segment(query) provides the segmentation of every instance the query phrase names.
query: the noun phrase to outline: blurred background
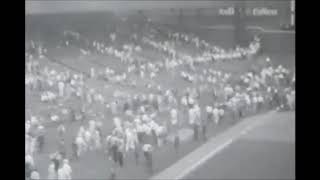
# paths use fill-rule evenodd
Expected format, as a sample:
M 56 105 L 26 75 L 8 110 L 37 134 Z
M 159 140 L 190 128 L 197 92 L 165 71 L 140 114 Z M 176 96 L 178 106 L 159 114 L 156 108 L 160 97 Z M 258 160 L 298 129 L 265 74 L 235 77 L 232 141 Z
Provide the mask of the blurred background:
M 234 1 L 225 0 L 217 1 L 70 1 L 61 1 L 43 0 L 41 1 L 26 1 L 26 38 L 44 40 L 48 42 L 54 42 L 60 37 L 59 33 L 66 29 L 78 32 L 89 38 L 104 37 L 106 32 L 114 32 L 126 34 L 130 34 L 135 28 L 143 26 L 146 22 L 150 22 L 167 26 L 180 31 L 197 33 L 201 37 L 209 41 L 214 42 L 223 47 L 228 48 L 232 47 L 236 44 L 245 45 L 252 39 L 254 35 L 260 35 L 267 51 L 277 51 L 281 48 L 286 51 L 295 52 L 295 35 L 291 33 L 282 33 L 282 31 L 294 31 L 295 12 L 294 1 L 290 0 L 264 0 L 254 1 L 250 0 Z

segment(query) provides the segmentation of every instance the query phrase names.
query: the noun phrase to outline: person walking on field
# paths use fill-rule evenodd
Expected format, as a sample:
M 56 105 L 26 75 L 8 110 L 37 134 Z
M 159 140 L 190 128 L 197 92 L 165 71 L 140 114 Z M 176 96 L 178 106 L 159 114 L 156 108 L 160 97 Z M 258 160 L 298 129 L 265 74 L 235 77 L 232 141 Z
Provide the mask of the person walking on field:
M 176 134 L 175 132 L 174 141 L 174 148 L 177 155 L 179 153 L 180 141 L 180 137 L 178 131 Z
M 76 138 L 74 138 L 72 142 L 72 159 L 77 160 L 78 160 L 78 150 L 79 152 L 78 148 L 79 150 L 76 140 Z
M 153 168 L 152 164 L 153 166 L 152 153 L 153 149 L 152 145 L 148 144 L 144 144 L 142 148 L 142 150 L 143 150 L 146 161 L 146 165 L 149 170 L 149 172 L 153 173 L 151 172 L 153 172 Z

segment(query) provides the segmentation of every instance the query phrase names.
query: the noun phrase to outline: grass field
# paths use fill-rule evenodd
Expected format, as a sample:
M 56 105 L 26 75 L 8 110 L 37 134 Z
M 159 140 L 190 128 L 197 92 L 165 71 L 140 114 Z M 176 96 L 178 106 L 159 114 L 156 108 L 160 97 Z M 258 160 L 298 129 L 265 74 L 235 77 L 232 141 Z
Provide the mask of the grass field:
M 78 161 L 70 162 L 73 169 L 73 179 L 88 179 L 95 177 L 98 179 L 104 179 L 108 177 L 111 164 L 102 151 L 88 152 Z M 176 156 L 172 144 L 167 145 L 155 150 L 154 155 L 155 173 L 159 172 L 190 152 L 201 145 L 203 142 L 188 142 L 182 144 L 180 153 Z M 57 149 L 58 145 L 57 139 L 58 135 L 55 127 L 51 127 L 47 129 L 46 140 L 46 145 L 43 154 L 39 154 L 35 158 L 41 177 L 46 177 L 49 160 L 49 154 L 53 152 Z M 144 164 L 136 165 L 135 166 L 133 154 L 129 154 L 125 159 L 125 167 L 122 169 L 118 169 L 118 178 L 125 179 L 140 179 L 147 178 L 151 176 L 145 169 Z M 243 61 L 228 63 L 220 63 L 210 66 L 210 68 L 217 69 L 228 72 L 237 73 L 247 71 L 251 65 L 261 62 L 258 60 L 249 60 L 247 61 Z M 118 85 L 113 85 L 109 84 L 109 88 L 105 89 L 104 86 L 108 83 L 97 80 L 91 80 L 90 86 L 100 89 L 109 101 L 113 98 L 112 95 L 115 90 L 121 89 L 131 93 L 134 92 L 146 91 L 146 89 L 142 87 L 132 88 L 121 87 Z M 82 71 L 89 70 L 85 67 L 97 65 L 88 60 L 85 62 L 81 60 L 68 58 L 69 59 L 60 59 L 65 63 L 67 63 L 74 68 Z M 271 57 L 275 64 L 281 64 L 294 69 L 294 61 L 290 55 L 275 55 Z M 212 137 L 234 124 L 236 122 L 230 121 L 227 117 L 219 127 L 209 127 L 208 134 Z M 81 124 L 77 122 L 67 126 L 67 132 L 65 136 L 65 140 L 66 144 L 71 144 L 72 139 Z M 107 111 L 103 120 L 103 132 L 106 133 L 110 132 L 112 128 L 112 115 Z M 36 100 L 36 96 L 31 96 L 31 99 L 26 99 L 26 107 L 39 110 L 41 109 L 36 107 L 44 107 L 45 105 Z M 177 78 L 166 85 L 169 86 L 186 87 L 191 85 Z M 161 73 L 156 81 L 159 83 L 167 83 L 169 78 L 167 73 Z M 113 60 L 103 61 L 104 57 L 94 57 L 95 59 L 110 65 L 114 62 Z M 56 68 L 66 68 L 56 64 L 54 65 L 50 62 L 44 62 L 42 63 L 47 63 L 48 65 L 56 66 Z M 71 153 L 71 146 L 67 147 L 69 157 Z M 205 98 L 203 101 L 202 106 L 206 104 L 209 100 Z M 168 118 L 168 114 L 165 114 L 158 119 Z M 47 113 L 48 109 L 44 108 L 43 114 Z

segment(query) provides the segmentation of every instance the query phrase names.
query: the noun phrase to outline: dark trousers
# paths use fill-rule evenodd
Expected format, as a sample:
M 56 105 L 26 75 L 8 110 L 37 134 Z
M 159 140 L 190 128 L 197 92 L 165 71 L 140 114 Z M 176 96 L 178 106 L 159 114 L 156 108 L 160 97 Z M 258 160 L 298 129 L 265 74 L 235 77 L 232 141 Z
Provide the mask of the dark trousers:
M 116 179 L 116 175 L 115 172 L 112 172 L 110 175 L 110 180 L 115 180 Z
M 144 152 L 144 154 L 146 161 L 146 165 L 149 171 L 152 173 L 153 169 L 152 164 L 152 157 L 150 152 Z
M 174 147 L 177 154 L 179 149 L 180 143 L 180 138 L 177 134 L 174 139 Z
M 60 164 L 59 160 L 55 159 L 53 160 L 54 164 L 54 168 L 57 173 L 60 166 Z
M 198 130 L 199 128 L 197 124 L 193 124 L 194 138 L 194 140 L 198 140 L 198 135 L 199 137 L 198 133 Z
M 154 130 L 152 130 L 152 134 L 154 146 L 157 147 L 158 145 L 158 138 Z
M 77 154 L 78 150 L 77 144 L 73 143 L 72 146 L 73 155 L 73 159 L 77 160 L 78 158 L 78 152 Z
M 257 108 L 258 112 L 262 110 L 262 103 L 260 101 L 257 105 Z
M 44 145 L 44 136 L 42 135 L 41 134 L 38 138 L 39 150 L 40 154 L 42 152 Z
M 202 135 L 204 140 L 206 141 L 207 140 L 206 129 L 206 124 L 203 124 L 202 127 Z
M 139 163 L 139 151 L 138 151 L 136 146 L 134 153 L 136 165 L 140 164 Z
M 112 156 L 113 161 L 116 163 L 118 162 L 117 148 L 116 144 L 115 146 L 114 144 L 111 148 Z
M 123 167 L 124 163 L 123 158 L 123 152 L 120 152 L 119 150 L 118 155 L 118 159 L 120 167 Z
M 144 143 L 144 133 L 140 132 L 137 133 L 139 143 L 142 144 Z

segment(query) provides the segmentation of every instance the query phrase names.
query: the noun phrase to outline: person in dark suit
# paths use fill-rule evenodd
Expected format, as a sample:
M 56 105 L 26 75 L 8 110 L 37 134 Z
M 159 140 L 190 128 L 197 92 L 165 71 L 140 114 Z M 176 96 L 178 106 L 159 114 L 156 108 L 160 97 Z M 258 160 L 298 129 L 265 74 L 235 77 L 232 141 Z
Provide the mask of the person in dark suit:
M 74 157 L 72 159 L 78 160 L 78 146 L 76 142 L 76 138 L 75 137 L 72 143 L 72 155 L 73 153 L 72 157 Z
M 124 143 L 123 139 L 119 139 L 118 150 L 117 154 L 118 158 L 118 160 L 120 167 L 123 167 L 124 163 Z
M 139 163 L 139 144 L 137 143 L 135 143 L 134 153 L 136 165 L 140 164 Z

